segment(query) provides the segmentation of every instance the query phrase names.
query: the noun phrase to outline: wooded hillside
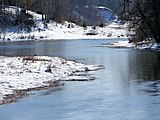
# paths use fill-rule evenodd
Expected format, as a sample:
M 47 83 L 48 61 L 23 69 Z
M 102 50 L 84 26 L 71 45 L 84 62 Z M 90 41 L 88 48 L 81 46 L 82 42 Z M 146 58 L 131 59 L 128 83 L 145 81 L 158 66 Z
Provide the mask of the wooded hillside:
M 79 6 L 92 5 L 104 6 L 108 7 L 114 11 L 120 4 L 120 0 L 97 0 L 99 1 L 95 0 L 0 0 L 0 3 L 2 7 L 2 9 L 4 5 L 8 5 L 20 7 L 25 9 L 26 10 L 32 10 L 39 13 L 43 14 L 44 19 L 46 20 L 50 20 L 61 21 L 67 19 L 70 15 L 71 10 L 77 5 Z M 83 6 L 82 9 L 81 11 L 83 11 Z

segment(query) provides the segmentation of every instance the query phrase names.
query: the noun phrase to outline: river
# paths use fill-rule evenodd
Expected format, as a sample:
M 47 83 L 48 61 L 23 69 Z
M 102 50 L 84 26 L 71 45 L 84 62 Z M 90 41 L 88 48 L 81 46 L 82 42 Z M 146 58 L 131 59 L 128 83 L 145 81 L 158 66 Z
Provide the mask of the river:
M 114 39 L 111 40 L 70 40 L 48 41 L 36 41 L 18 42 L 0 43 L 0 54 L 7 56 L 41 55 L 53 56 L 57 56 L 69 59 L 74 60 L 88 64 L 97 64 L 104 65 L 105 69 L 91 73 L 96 77 L 96 81 L 86 82 L 66 82 L 64 86 L 60 88 L 34 92 L 31 92 L 29 96 L 24 97 L 17 102 L 13 104 L 9 104 L 0 106 L 0 120 L 159 120 L 160 118 L 160 61 L 160 52 L 153 52 L 145 50 L 141 50 L 122 48 L 112 48 L 96 47 L 102 44 L 116 40 Z

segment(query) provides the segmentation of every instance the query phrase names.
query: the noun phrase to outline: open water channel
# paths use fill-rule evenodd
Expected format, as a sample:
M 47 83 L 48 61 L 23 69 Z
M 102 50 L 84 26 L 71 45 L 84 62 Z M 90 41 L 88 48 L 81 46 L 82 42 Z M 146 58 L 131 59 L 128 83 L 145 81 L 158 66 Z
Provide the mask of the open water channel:
M 36 41 L 18 42 L 0 43 L 0 55 L 11 56 L 38 55 L 57 56 L 69 59 L 74 60 L 88 64 L 97 64 L 104 65 L 105 69 L 97 71 L 92 74 L 98 78 L 94 81 L 88 82 L 66 82 L 64 86 L 60 88 L 41 91 L 31 93 L 32 95 L 27 96 L 17 101 L 17 103 L 4 105 L 0 106 L 0 120 L 160 120 L 160 53 L 143 50 L 139 50 L 123 48 L 119 49 L 117 48 L 113 48 L 95 47 L 105 43 L 110 42 L 115 40 L 78 40 Z

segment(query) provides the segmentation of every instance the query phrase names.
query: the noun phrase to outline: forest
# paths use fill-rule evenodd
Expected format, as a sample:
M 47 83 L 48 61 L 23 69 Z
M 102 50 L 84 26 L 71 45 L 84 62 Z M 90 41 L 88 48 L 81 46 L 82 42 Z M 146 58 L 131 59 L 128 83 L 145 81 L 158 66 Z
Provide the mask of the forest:
M 85 20 L 78 19 L 71 13 L 77 10 L 80 14 L 84 14 L 86 10 L 88 9 L 84 10 L 85 6 L 103 6 L 107 7 L 111 9 L 118 15 L 121 20 L 125 21 L 129 21 L 130 25 L 129 26 L 129 30 L 135 33 L 133 39 L 135 42 L 145 40 L 154 40 L 158 43 L 160 43 L 160 32 L 159 34 L 160 28 L 160 1 L 158 0 L 97 0 L 64 0 L 0 0 L 1 7 L 0 10 L 0 24 L 1 28 L 5 27 L 6 26 L 18 25 L 22 23 L 28 26 L 32 26 L 34 25 L 34 21 L 32 20 L 32 16 L 31 16 L 27 14 L 27 10 L 31 10 L 38 13 L 42 14 L 42 16 L 43 20 L 48 21 L 53 20 L 57 22 L 62 22 L 66 20 L 69 21 L 74 22 L 77 24 L 81 24 L 85 22 Z M 7 13 L 4 9 L 4 6 L 16 6 L 22 8 L 21 10 L 17 9 L 16 15 L 11 15 L 11 13 Z M 92 20 L 92 26 L 94 22 L 96 23 L 97 18 L 93 15 L 91 15 L 95 13 L 93 9 L 89 9 L 91 10 L 88 14 L 86 11 L 86 14 L 92 16 L 92 17 L 88 18 Z
M 135 41 L 133 42 L 144 41 L 142 40 L 155 42 L 157 43 L 160 43 L 160 1 L 158 0 L 124 0 L 124 5 L 122 13 L 123 13 L 125 19 L 129 21 L 130 21 L 130 28 L 135 34 L 133 39 Z
M 25 9 L 26 10 L 32 10 L 36 12 L 40 13 L 44 15 L 44 19 L 46 20 L 50 20 L 61 21 L 68 18 L 70 16 L 71 12 L 75 6 L 95 5 L 100 6 L 104 6 L 109 7 L 109 8 L 114 10 L 115 9 L 119 6 L 120 0 L 114 0 L 114 3 L 113 0 L 105 1 L 107 0 L 99 0 L 101 1 L 93 0 L 59 0 L 0 0 L 0 3 L 3 8 L 3 5 L 8 5 L 20 7 Z

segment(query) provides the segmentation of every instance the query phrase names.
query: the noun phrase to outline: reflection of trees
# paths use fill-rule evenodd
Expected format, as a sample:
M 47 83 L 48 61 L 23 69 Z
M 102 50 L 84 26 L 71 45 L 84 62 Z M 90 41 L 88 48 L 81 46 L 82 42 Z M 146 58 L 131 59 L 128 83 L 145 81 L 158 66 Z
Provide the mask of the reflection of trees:
M 131 53 L 130 56 L 130 69 L 131 77 L 134 79 L 151 80 L 159 80 L 160 78 L 160 61 L 159 63 L 160 58 L 160 54 L 158 53 L 146 51 L 133 51 L 136 53 Z
M 34 48 L 31 46 L 35 44 L 32 42 L 12 42 L 14 43 L 10 42 L 12 43 L 0 43 L 0 47 L 1 45 L 0 50 L 0 55 L 7 56 L 23 56 L 30 55 L 34 55 Z
M 62 57 L 64 53 L 63 50 L 64 52 L 64 46 L 65 48 L 64 44 L 65 46 L 65 41 L 61 40 L 59 41 L 43 41 L 35 42 L 35 54 L 38 55 L 42 55 L 53 56 L 57 56 Z
M 16 56 L 20 56 L 19 55 L 23 56 L 30 55 L 34 55 L 35 54 L 34 51 L 35 51 L 33 47 L 32 46 L 36 43 L 34 42 L 23 42 L 19 45 L 20 47 L 14 51 L 16 51 L 15 55 L 16 53 Z
M 36 55 L 41 55 L 54 56 L 58 56 L 62 57 L 64 53 L 64 48 L 65 42 L 63 41 L 41 41 L 37 42 L 33 41 L 27 41 L 25 42 L 18 42 L 4 43 L 0 43 L 0 55 L 7 56 L 19 56 Z

